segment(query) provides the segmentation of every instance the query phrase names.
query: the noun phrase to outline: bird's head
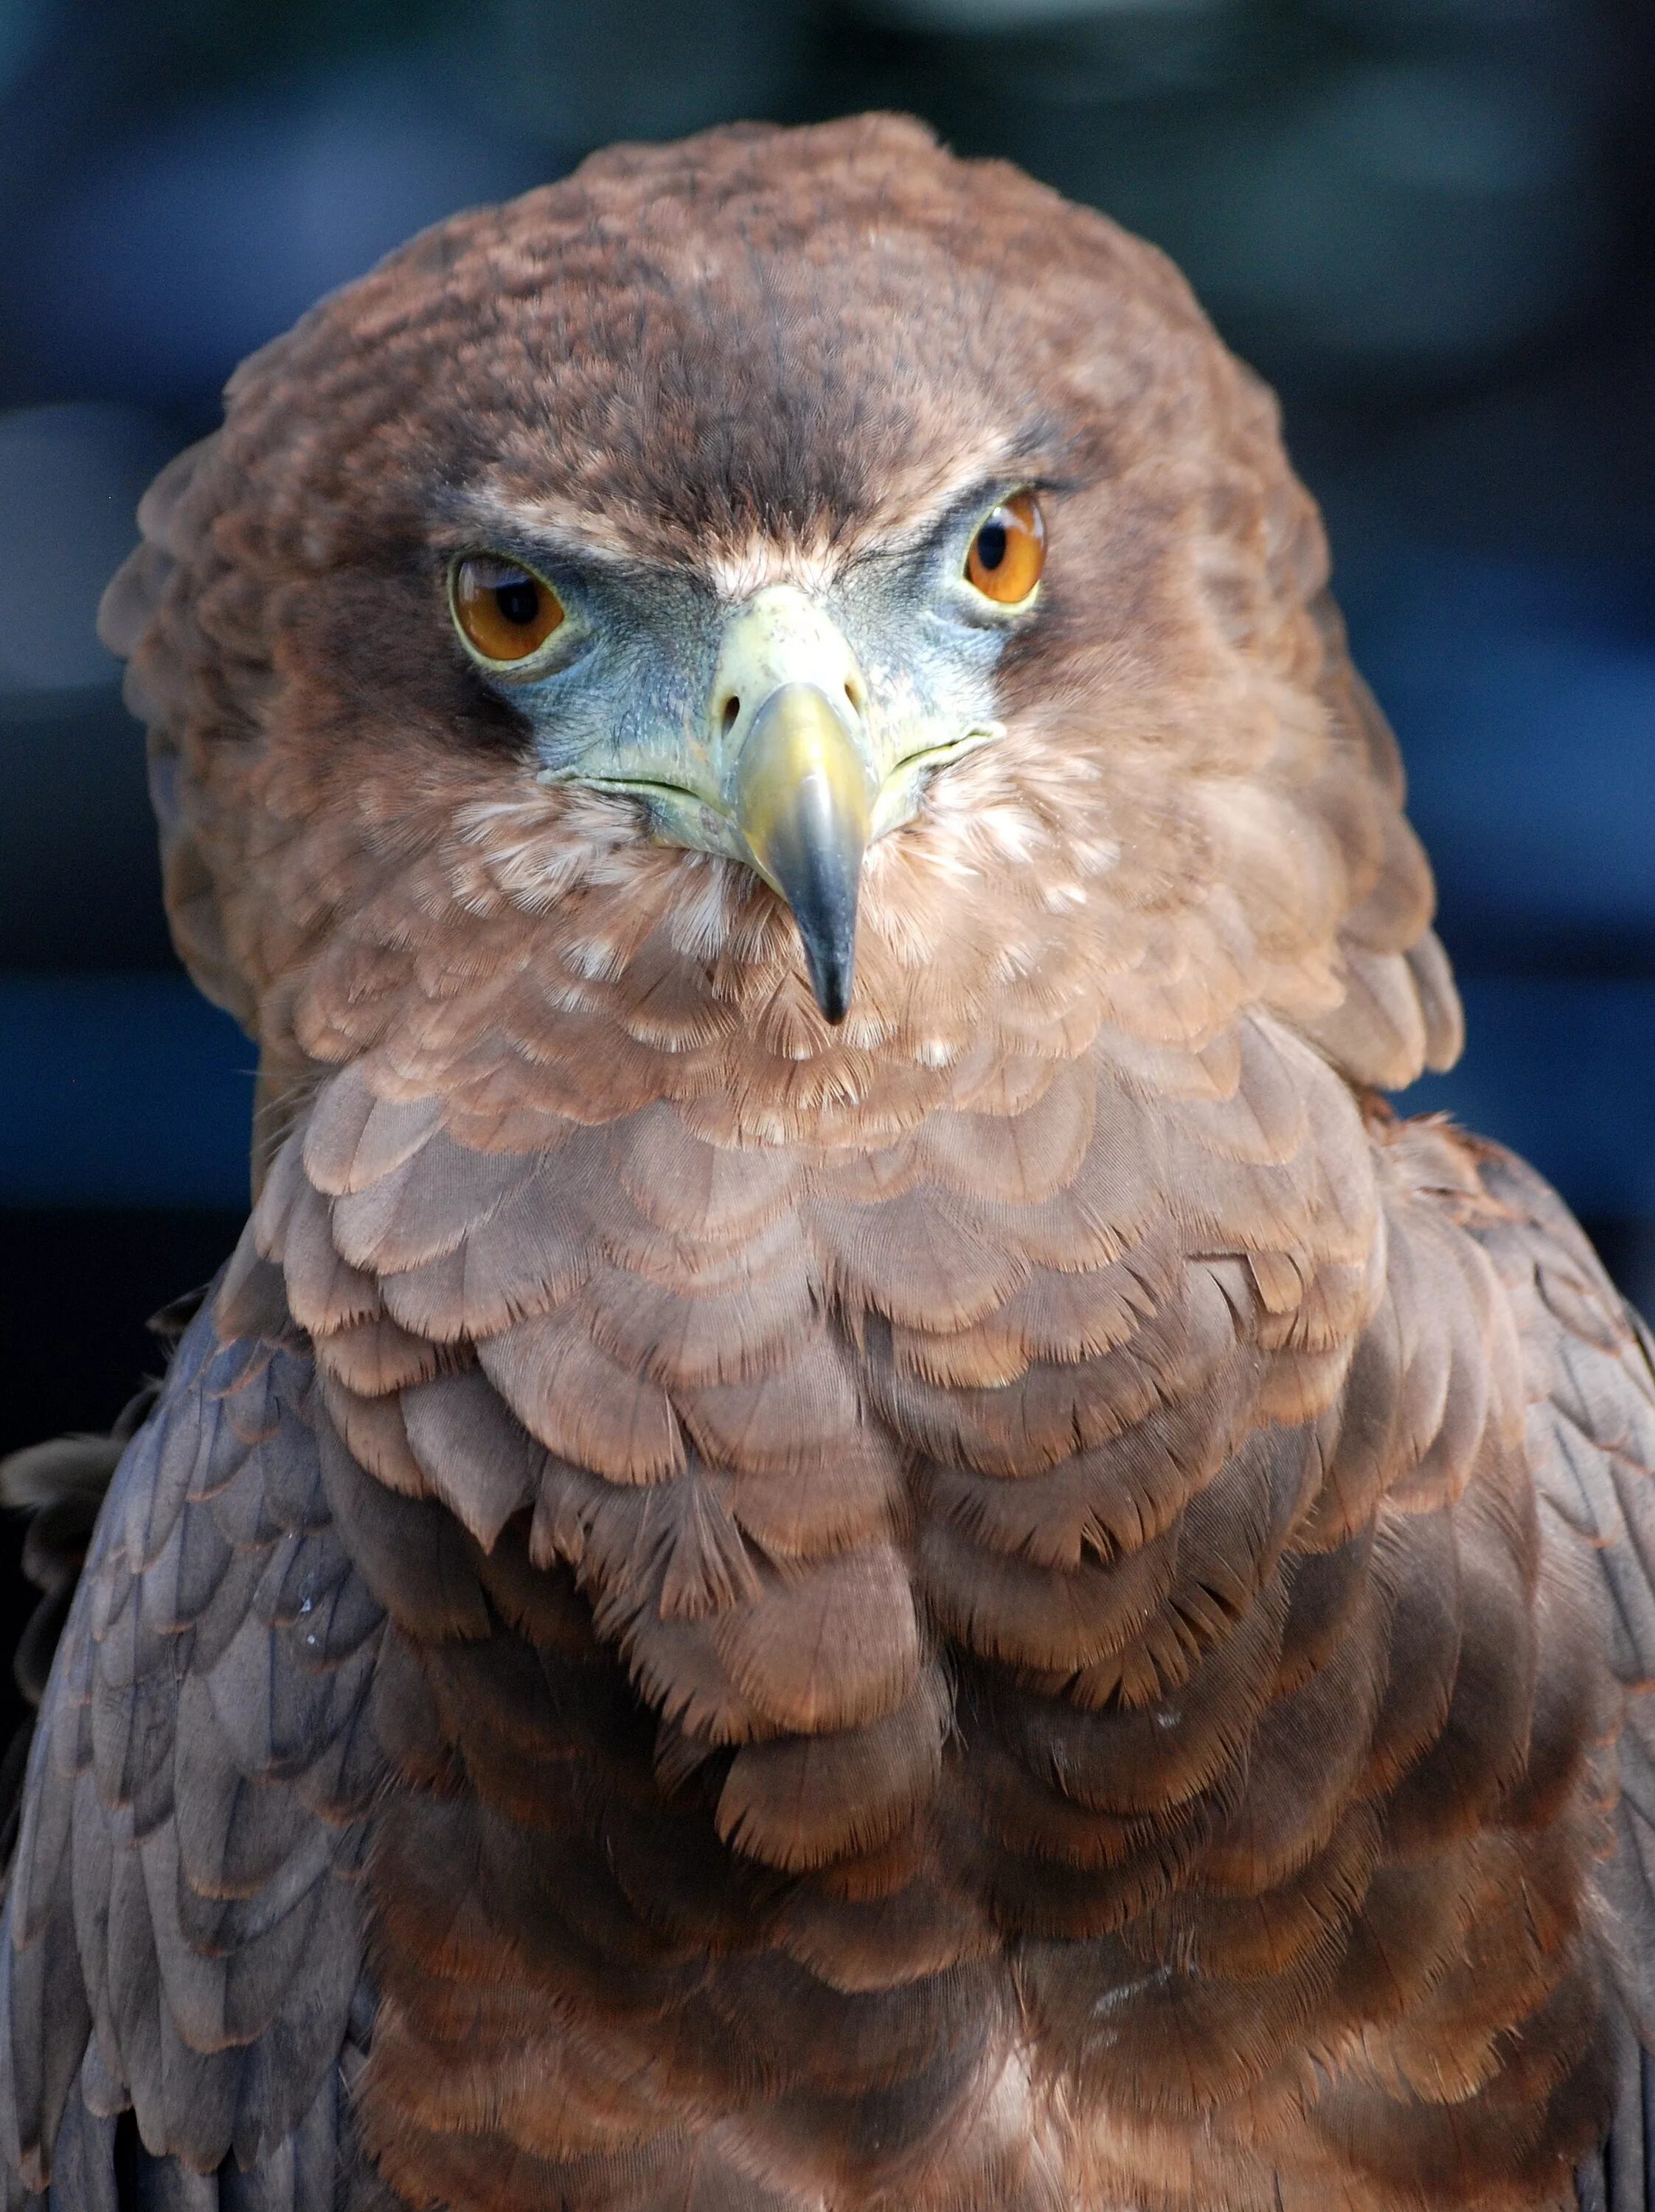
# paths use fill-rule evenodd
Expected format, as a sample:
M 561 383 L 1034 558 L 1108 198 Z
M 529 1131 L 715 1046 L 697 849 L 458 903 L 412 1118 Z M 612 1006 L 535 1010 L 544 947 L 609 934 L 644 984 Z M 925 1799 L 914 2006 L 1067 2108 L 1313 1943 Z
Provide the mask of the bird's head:
M 224 431 L 163 477 L 143 510 L 147 544 L 112 589 L 105 620 L 150 725 L 175 933 L 198 976 L 258 1033 L 278 1093 L 317 1064 L 369 1050 L 490 1072 L 589 1052 L 618 1097 L 726 1093 L 758 1128 L 793 1127 L 885 1088 L 895 1121 L 984 1054 L 1070 1053 L 1109 1022 L 1156 1049 L 1202 1049 L 1249 1000 L 1283 1012 L 1367 1080 L 1399 1081 L 1450 1042 L 1446 975 L 1421 981 L 1430 878 L 1403 821 L 1390 742 L 1343 658 L 1315 511 L 1285 464 L 1269 396 L 1226 354 L 1164 258 L 1003 165 L 956 161 L 917 125 L 873 117 L 795 132 L 751 128 L 599 156 L 561 185 L 442 224 L 320 306 L 232 381 Z M 1390 993 L 1353 975 L 1368 954 L 1419 969 Z
M 977 482 L 841 561 L 824 545 L 807 557 L 752 532 L 748 544 L 690 548 L 677 560 L 629 560 L 568 525 L 560 532 L 490 501 L 478 516 L 478 550 L 455 552 L 446 577 L 454 629 L 483 685 L 520 721 L 539 783 L 617 793 L 636 803 L 638 832 L 673 848 L 725 857 L 763 878 L 791 909 L 816 1000 L 830 1024 L 843 1021 L 851 1004 L 861 879 L 869 846 L 916 817 L 934 773 L 1005 734 L 996 713 L 995 668 L 1007 641 L 1035 617 L 1044 562 L 1044 520 L 1035 489 Z

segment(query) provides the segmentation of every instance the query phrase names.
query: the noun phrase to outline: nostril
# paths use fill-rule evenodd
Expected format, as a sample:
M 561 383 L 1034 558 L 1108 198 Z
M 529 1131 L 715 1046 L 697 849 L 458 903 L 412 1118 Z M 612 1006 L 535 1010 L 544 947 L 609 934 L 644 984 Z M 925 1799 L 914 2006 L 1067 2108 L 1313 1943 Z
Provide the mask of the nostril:
M 846 698 L 853 712 L 860 717 L 863 712 L 865 705 L 865 695 L 859 681 L 854 676 L 845 678 L 843 688 Z
M 727 698 L 722 710 L 721 728 L 722 736 L 727 737 L 739 715 L 741 702 L 738 696 L 733 695 Z

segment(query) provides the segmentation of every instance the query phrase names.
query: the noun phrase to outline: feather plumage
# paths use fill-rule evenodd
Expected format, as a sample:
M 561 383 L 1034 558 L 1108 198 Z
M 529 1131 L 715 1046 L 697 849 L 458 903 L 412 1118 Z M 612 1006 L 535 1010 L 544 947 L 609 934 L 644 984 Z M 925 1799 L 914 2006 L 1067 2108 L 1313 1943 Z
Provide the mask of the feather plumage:
M 170 914 L 183 957 L 260 1049 L 259 1194 L 250 1231 L 116 1471 L 41 1705 L 0 1943 L 0 2140 L 9 2190 L 86 2208 L 797 2212 L 904 2202 L 923 2212 L 1537 2207 L 1631 2172 L 1655 2019 L 1655 1386 L 1647 1346 L 1556 1200 L 1509 1158 L 1438 1124 L 1397 1124 L 1375 1095 L 1457 1051 L 1460 1018 L 1390 732 L 1348 662 L 1314 508 L 1286 466 L 1269 396 L 1227 356 L 1163 259 L 1002 167 L 954 162 L 916 125 L 872 118 L 605 154 L 562 184 L 428 232 L 238 373 L 223 429 L 165 472 L 104 616 L 149 738 Z M 849 1018 L 822 1018 L 785 908 L 751 870 L 653 838 L 634 799 L 539 771 L 526 693 L 491 695 L 447 623 L 446 558 L 543 528 L 683 605 L 729 605 L 772 584 L 829 599 L 917 546 L 950 502 L 1049 480 L 1050 586 L 1032 619 L 977 638 L 995 720 L 867 852 Z M 33 1559 L 59 1612 L 70 1580 L 43 1518 Z

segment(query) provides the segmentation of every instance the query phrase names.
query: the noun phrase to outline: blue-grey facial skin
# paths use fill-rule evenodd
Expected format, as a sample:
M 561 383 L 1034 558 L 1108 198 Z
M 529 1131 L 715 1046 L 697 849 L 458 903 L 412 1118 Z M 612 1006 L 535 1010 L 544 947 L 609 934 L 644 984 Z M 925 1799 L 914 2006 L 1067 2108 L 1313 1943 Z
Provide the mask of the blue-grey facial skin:
M 877 837 L 916 811 L 929 769 L 996 737 L 995 671 L 1009 635 L 1034 617 L 1040 593 L 1010 609 L 988 599 L 965 579 L 965 559 L 973 535 L 1003 493 L 977 496 L 917 543 L 858 556 L 819 589 L 778 586 L 745 600 L 720 594 L 708 580 L 687 572 L 628 565 L 555 540 L 494 529 L 476 550 L 519 562 L 552 586 L 567 613 L 548 642 L 520 667 L 476 660 L 485 679 L 530 725 L 544 781 L 574 781 L 633 793 L 648 805 L 653 833 L 666 841 L 751 859 L 733 822 L 735 763 L 760 698 L 743 697 L 730 714 L 732 651 L 739 667 L 745 647 L 739 627 L 761 601 L 774 603 L 765 678 L 813 683 L 831 698 L 864 764 L 873 799 L 872 835 Z

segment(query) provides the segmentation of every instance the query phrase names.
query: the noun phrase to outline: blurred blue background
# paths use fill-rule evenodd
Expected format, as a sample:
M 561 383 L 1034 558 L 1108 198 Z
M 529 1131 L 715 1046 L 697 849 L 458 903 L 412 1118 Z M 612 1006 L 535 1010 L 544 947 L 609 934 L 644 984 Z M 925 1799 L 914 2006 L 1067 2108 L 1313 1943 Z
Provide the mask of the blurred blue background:
M 0 1446 L 110 1417 L 146 1359 L 143 1316 L 218 1263 L 244 1208 L 250 1050 L 194 994 L 172 958 L 161 917 L 141 749 L 91 625 L 100 588 L 131 541 L 135 498 L 167 453 L 216 422 L 219 386 L 239 357 L 425 222 L 559 174 L 593 146 L 752 114 L 800 120 L 877 104 L 920 112 L 964 151 L 1001 153 L 1154 238 L 1184 265 L 1227 337 L 1282 390 L 1294 456 L 1326 507 L 1357 655 L 1399 729 L 1471 1023 L 1463 1068 L 1417 1092 L 1529 1152 L 1585 1218 L 1628 1291 L 1655 1304 L 1655 25 L 1645 0 L 0 0 Z

